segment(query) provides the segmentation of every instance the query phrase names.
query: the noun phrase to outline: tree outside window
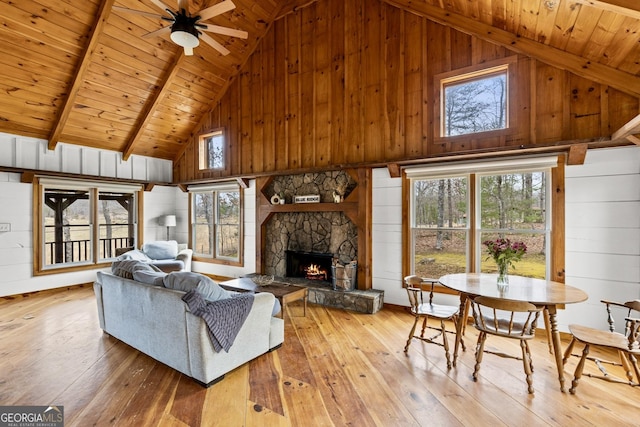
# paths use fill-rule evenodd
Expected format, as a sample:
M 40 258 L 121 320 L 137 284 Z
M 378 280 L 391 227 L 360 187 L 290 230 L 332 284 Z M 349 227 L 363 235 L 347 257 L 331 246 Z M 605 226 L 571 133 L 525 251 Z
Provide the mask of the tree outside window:
M 192 197 L 193 208 L 192 231 L 192 244 L 195 254 L 205 257 L 217 259 L 227 259 L 239 261 L 242 237 L 241 232 L 241 203 L 240 190 L 218 189 L 220 190 L 194 191 Z
M 199 138 L 199 169 L 225 169 L 225 138 L 222 130 L 218 130 L 213 132 L 201 135 Z
M 64 267 L 97 264 L 114 258 L 116 249 L 135 246 L 137 226 L 136 190 L 115 191 L 88 183 L 80 182 L 58 183 L 54 185 L 47 184 L 45 179 L 42 186 L 35 186 L 42 201 L 37 207 L 35 215 L 40 219 L 41 231 L 36 233 L 34 239 L 42 248 L 36 264 L 36 271 Z
M 441 122 L 441 135 L 445 137 L 457 136 L 502 129 L 506 129 L 508 125 L 508 92 L 507 65 L 466 74 L 440 80 L 442 101 Z
M 529 249 L 512 274 L 546 279 L 548 270 L 547 259 L 550 232 L 547 193 L 549 171 L 529 171 L 500 174 L 471 174 L 463 177 L 412 178 L 412 221 L 411 226 L 412 274 L 439 279 L 442 275 L 469 271 L 496 272 L 496 264 L 488 256 L 483 241 L 500 237 L 508 238 L 514 241 L 523 241 Z M 470 256 L 470 236 L 474 236 L 474 252 L 478 255 L 474 261 Z M 468 222 L 474 205 L 476 223 Z M 472 189 L 469 185 L 470 180 L 475 180 L 476 184 Z

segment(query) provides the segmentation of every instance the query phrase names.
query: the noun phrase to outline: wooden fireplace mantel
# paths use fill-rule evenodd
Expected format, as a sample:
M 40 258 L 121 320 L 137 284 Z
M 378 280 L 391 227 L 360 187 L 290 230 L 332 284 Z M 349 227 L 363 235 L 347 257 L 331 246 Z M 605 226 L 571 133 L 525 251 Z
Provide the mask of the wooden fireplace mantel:
M 342 203 L 305 203 L 277 205 L 273 205 L 270 201 L 272 194 L 264 193 L 273 180 L 273 176 L 257 178 L 256 209 L 257 226 L 256 231 L 256 240 L 259 244 L 257 250 L 256 271 L 263 275 L 263 258 L 266 242 L 266 225 L 275 213 L 320 212 L 343 212 L 356 226 L 358 233 L 358 264 L 357 287 L 361 290 L 372 289 L 371 264 L 371 198 L 371 169 L 367 168 L 344 169 L 353 178 L 357 185 Z

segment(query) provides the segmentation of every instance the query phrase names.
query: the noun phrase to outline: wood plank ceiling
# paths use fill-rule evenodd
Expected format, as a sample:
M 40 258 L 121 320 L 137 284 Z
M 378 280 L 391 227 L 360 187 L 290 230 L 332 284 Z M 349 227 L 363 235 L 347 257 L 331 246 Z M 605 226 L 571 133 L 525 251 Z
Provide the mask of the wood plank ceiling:
M 163 36 L 142 38 L 146 34 L 170 23 L 149 16 L 122 12 L 113 5 L 160 15 L 162 11 L 150 0 L 0 0 L 0 132 L 47 139 L 52 150 L 59 141 L 122 152 L 125 159 L 134 154 L 174 160 L 185 149 L 201 119 L 218 101 L 275 19 L 313 2 L 308 0 L 234 0 L 236 8 L 206 22 L 249 32 L 248 39 L 211 35 L 231 52 L 225 56 L 204 42 L 195 48 L 193 56 L 185 56 L 181 48 Z M 388 3 L 567 70 L 640 98 L 640 2 L 636 0 L 381 0 Z M 195 12 L 220 2 L 215 0 L 189 0 L 190 11 Z M 640 125 L 631 124 L 620 136 L 634 138 L 632 134 L 640 132 Z M 173 10 L 177 9 L 177 0 L 163 0 Z

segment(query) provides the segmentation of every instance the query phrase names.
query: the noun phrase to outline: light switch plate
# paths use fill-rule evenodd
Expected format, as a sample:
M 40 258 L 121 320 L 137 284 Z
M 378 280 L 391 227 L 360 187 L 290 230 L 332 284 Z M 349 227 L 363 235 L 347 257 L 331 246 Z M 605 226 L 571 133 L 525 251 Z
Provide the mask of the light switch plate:
M 11 227 L 10 228 L 10 223 L 0 223 L 0 232 L 9 232 Z

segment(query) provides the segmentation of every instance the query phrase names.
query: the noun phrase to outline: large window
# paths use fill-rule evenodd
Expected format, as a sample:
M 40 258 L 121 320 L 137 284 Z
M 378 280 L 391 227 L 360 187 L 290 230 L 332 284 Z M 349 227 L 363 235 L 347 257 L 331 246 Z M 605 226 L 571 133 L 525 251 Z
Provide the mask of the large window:
M 222 260 L 240 262 L 242 243 L 241 191 L 237 184 L 190 188 L 192 205 L 191 238 L 194 256 Z
M 426 277 L 438 278 L 446 274 L 465 272 L 496 272 L 496 264 L 488 256 L 484 241 L 501 237 L 524 242 L 528 248 L 527 253 L 511 273 L 535 278 L 551 278 L 549 258 L 552 226 L 549 191 L 552 158 L 535 158 L 522 165 L 498 162 L 481 165 L 477 173 L 460 173 L 461 170 L 473 170 L 472 165 L 451 166 L 438 169 L 426 167 L 407 170 L 410 192 L 410 273 Z
M 112 184 L 41 178 L 35 188 L 39 202 L 36 207 L 37 226 L 34 227 L 34 241 L 38 243 L 35 258 L 36 272 L 79 266 L 91 266 L 114 259 L 116 249 L 136 245 L 137 227 L 137 194 L 140 186 L 116 185 Z

